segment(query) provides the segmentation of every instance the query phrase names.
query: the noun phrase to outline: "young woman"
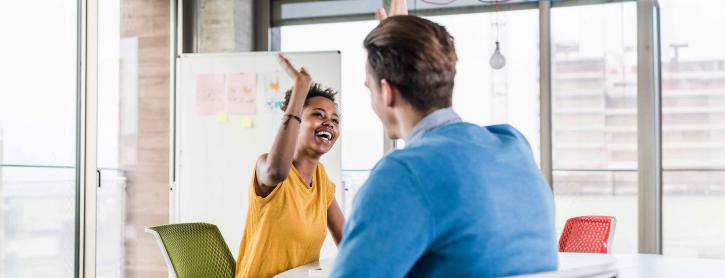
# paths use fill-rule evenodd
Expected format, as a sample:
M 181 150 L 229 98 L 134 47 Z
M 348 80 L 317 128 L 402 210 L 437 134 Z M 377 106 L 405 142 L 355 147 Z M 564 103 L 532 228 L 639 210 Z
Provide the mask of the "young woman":
M 286 93 L 284 105 L 282 109 L 285 113 L 277 134 L 269 153 L 261 155 L 257 161 L 250 187 L 248 215 L 236 265 L 236 277 L 269 277 L 295 267 L 319 260 L 319 253 L 326 236 L 326 227 L 331 233 L 337 245 L 341 241 L 344 218 L 335 198 L 335 185 L 328 177 L 323 166 L 318 160 L 331 149 L 339 136 L 339 115 L 334 100 L 335 92 L 312 83 L 310 76 L 303 67 L 299 72 L 280 54 L 278 58 L 283 69 L 294 81 L 294 87 Z

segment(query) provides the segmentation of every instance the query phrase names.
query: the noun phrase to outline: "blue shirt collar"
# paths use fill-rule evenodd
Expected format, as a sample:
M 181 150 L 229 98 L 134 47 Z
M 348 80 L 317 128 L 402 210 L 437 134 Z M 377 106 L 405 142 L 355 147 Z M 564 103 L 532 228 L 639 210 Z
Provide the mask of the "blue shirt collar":
M 446 125 L 454 123 L 461 122 L 461 119 L 457 113 L 451 108 L 444 108 L 435 111 L 425 116 L 422 120 L 418 122 L 411 132 L 406 140 L 406 145 L 408 145 L 415 141 L 419 139 L 425 134 L 429 131 L 435 128 Z

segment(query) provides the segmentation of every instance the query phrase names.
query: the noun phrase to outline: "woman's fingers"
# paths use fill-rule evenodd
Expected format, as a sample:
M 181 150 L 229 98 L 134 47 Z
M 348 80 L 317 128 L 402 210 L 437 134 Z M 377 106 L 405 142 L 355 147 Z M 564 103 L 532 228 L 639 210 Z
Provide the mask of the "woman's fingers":
M 397 15 L 407 15 L 408 13 L 406 0 L 392 0 L 390 11 L 390 15 L 392 16 Z
M 307 70 L 303 67 L 302 67 L 299 73 L 300 75 L 309 77 L 309 74 Z
M 299 73 L 297 81 L 300 84 L 304 86 L 309 86 L 311 82 L 311 77 L 304 67 L 302 67 Z
M 296 84 L 295 86 L 303 86 L 301 87 L 307 86 L 311 83 L 311 79 L 310 75 L 303 66 L 299 71 L 295 69 L 288 59 L 286 59 L 282 54 L 277 54 L 278 61 L 287 74 L 293 79 Z
M 289 61 L 289 60 L 285 58 L 282 54 L 277 54 L 277 58 L 281 66 L 284 70 L 291 78 L 296 79 L 298 78 L 299 74 L 299 73 L 292 65 Z
M 385 20 L 388 16 L 405 15 L 409 14 L 408 13 L 407 3 L 406 0 L 392 0 L 389 11 L 389 15 L 388 14 L 384 8 L 380 8 L 376 10 L 376 19 L 380 21 L 381 21 Z
M 384 8 L 378 8 L 376 12 L 376 18 L 378 21 L 382 21 L 386 19 L 387 18 L 387 14 Z

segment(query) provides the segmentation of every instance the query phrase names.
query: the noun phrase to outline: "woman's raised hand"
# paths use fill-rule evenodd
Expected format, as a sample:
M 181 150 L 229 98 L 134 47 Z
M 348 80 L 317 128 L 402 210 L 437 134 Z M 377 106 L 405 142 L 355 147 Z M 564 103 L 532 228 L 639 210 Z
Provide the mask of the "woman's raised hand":
M 408 13 L 407 3 L 406 0 L 392 0 L 389 11 L 390 12 L 386 12 L 384 8 L 379 8 L 376 12 L 376 19 L 380 21 L 381 21 L 385 20 L 388 16 L 403 15 L 407 15 Z
M 281 54 L 277 54 L 277 58 L 280 64 L 280 65 L 287 74 L 294 82 L 294 88 L 293 93 L 296 94 L 301 93 L 304 95 L 303 98 L 306 97 L 312 82 L 311 78 L 308 72 L 307 72 L 303 66 L 299 71 L 290 63 L 290 61 Z

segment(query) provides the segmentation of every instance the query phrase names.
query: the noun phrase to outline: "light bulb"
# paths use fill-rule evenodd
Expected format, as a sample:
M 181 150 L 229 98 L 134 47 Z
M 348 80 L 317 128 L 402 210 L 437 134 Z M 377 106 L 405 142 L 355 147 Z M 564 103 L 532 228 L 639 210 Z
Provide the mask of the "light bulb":
M 491 56 L 489 61 L 492 68 L 497 70 L 503 68 L 506 64 L 506 60 L 502 53 L 500 52 L 499 43 L 497 40 L 495 43 L 496 44 L 496 48 L 494 52 Z

